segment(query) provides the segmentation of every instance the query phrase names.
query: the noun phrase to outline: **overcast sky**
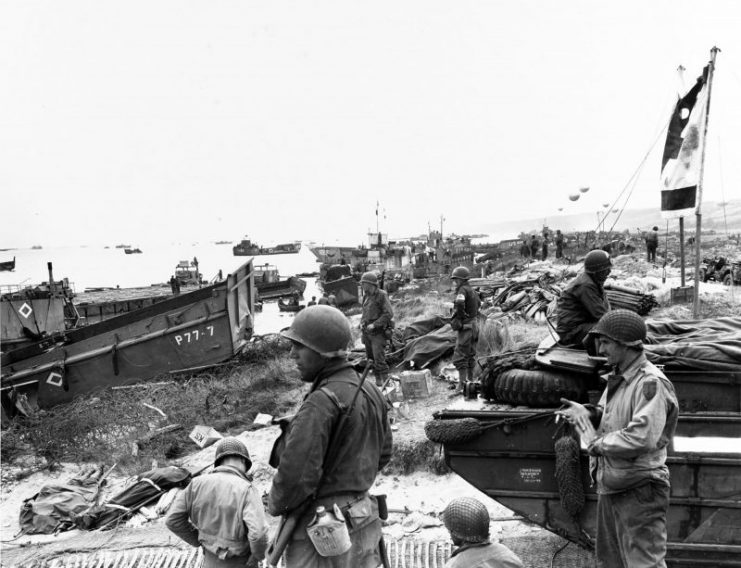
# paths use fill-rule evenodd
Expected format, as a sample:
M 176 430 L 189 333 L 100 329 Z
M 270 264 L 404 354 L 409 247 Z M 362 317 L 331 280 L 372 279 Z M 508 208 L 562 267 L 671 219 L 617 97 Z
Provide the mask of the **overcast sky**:
M 0 4 L 0 246 L 234 239 L 247 234 L 263 244 L 298 239 L 357 244 L 376 223 L 375 203 L 381 201 L 381 229 L 393 236 L 419 234 L 445 217 L 444 231 L 470 232 L 501 220 L 541 217 L 553 223 L 559 214 L 596 211 L 617 198 L 669 119 L 680 86 L 675 69 L 683 64 L 687 89 L 710 58 L 710 47 L 720 47 L 713 87 L 705 180 L 707 201 L 741 198 L 741 4 L 737 1 L 463 1 L 202 1 L 1 0 Z M 658 207 L 661 136 L 644 168 L 628 207 Z M 592 188 L 575 203 L 567 197 L 583 185 Z

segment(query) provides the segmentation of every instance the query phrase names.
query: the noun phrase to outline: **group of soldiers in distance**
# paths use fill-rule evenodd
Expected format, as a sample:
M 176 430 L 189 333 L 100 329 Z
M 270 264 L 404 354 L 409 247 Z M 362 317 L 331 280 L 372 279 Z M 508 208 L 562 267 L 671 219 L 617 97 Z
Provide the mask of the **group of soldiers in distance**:
M 633 253 L 636 249 L 635 243 L 639 240 L 646 242 L 647 250 L 653 250 L 653 256 L 649 255 L 649 261 L 655 262 L 655 253 L 658 242 L 658 228 L 654 227 L 639 237 L 621 233 L 617 234 L 610 233 L 604 234 L 594 231 L 576 232 L 566 235 L 559 229 L 552 233 L 548 227 L 544 227 L 540 235 L 536 234 L 520 233 L 521 244 L 519 250 L 520 256 L 525 259 L 536 260 L 546 260 L 549 255 L 551 245 L 555 248 L 555 259 L 569 258 L 568 251 L 601 249 L 613 256 L 617 254 Z

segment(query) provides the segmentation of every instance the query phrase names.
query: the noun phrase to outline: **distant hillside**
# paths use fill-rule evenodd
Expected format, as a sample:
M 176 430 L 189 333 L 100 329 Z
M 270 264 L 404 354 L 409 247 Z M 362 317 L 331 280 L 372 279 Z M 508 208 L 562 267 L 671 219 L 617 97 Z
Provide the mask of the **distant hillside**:
M 726 223 L 730 233 L 741 233 L 741 200 L 732 200 L 727 202 L 725 209 L 725 219 L 723 208 L 719 202 L 708 202 L 703 204 L 702 229 L 706 230 L 725 231 Z M 656 225 L 663 229 L 667 224 L 657 209 L 647 208 L 646 209 L 624 210 L 615 227 L 616 231 L 630 230 L 632 232 L 647 230 Z M 481 224 L 472 228 L 476 231 L 490 234 L 502 239 L 517 237 L 520 232 L 541 231 L 543 218 L 516 220 Z M 549 219 L 548 223 L 551 230 L 561 229 L 563 231 L 580 231 L 595 230 L 597 225 L 596 213 L 559 216 Z M 685 231 L 695 231 L 695 220 L 692 216 L 685 219 Z M 677 231 L 678 221 L 670 221 L 669 225 L 670 231 Z M 605 228 L 609 229 L 614 220 L 615 215 L 609 215 Z

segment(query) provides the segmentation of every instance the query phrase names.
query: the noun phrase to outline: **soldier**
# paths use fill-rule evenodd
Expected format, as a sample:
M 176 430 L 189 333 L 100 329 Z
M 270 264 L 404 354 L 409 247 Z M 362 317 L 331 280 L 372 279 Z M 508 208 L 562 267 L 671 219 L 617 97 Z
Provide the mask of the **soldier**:
M 387 293 L 379 288 L 377 275 L 372 272 L 365 272 L 360 279 L 363 294 L 361 324 L 362 340 L 365 346 L 367 359 L 373 361 L 375 380 L 377 386 L 382 386 L 387 380 L 389 367 L 386 361 L 386 354 L 387 332 L 392 327 L 393 311 Z
M 652 230 L 647 235 L 645 241 L 646 241 L 647 255 L 647 261 L 652 263 L 656 263 L 656 253 L 658 246 L 659 239 L 658 226 L 654 226 Z
M 178 496 L 166 519 L 166 526 L 181 539 L 195 547 L 202 546 L 204 551 L 203 568 L 256 568 L 264 556 L 267 545 L 268 527 L 261 498 L 247 474 L 252 465 L 247 448 L 239 439 L 229 437 L 220 441 L 216 448 L 213 473 L 195 478 Z
M 556 252 L 555 254 L 557 259 L 563 258 L 563 254 L 564 236 L 559 228 L 556 232 L 555 239 L 554 239 L 556 247 Z
M 485 506 L 476 499 L 468 497 L 460 497 L 452 500 L 446 507 L 442 515 L 444 523 L 450 534 L 453 544 L 457 547 L 446 564 L 444 568 L 524 568 L 523 563 L 514 553 L 502 544 L 490 542 L 489 534 L 490 516 Z
M 462 391 L 464 386 L 468 380 L 472 380 L 475 364 L 475 349 L 478 336 L 478 325 L 477 318 L 480 300 L 478 295 L 468 283 L 470 276 L 469 270 L 463 266 L 459 266 L 452 271 L 451 278 L 455 284 L 454 312 L 451 321 L 451 327 L 458 332 L 453 357 L 453 363 L 458 371 L 459 375 L 458 391 Z
M 392 446 L 392 438 L 385 400 L 375 385 L 367 380 L 362 383 L 347 359 L 347 348 L 352 338 L 349 321 L 340 310 L 318 305 L 305 308 L 294 319 L 290 329 L 281 334 L 292 342 L 291 356 L 296 363 L 302 380 L 311 386 L 301 406 L 276 444 L 271 465 L 278 466 L 268 497 L 268 512 L 274 516 L 283 515 L 286 520 L 278 534 L 277 544 L 289 535 L 283 534 L 295 521 L 295 529 L 291 530 L 284 557 L 286 568 L 376 568 L 381 562 L 379 545 L 382 534 L 377 505 L 368 493 L 379 471 L 390 461 Z M 307 527 L 313 520 L 317 506 L 331 512 L 336 504 L 349 524 L 350 550 L 337 556 L 324 557 L 317 552 L 307 534 Z M 269 551 L 269 558 L 275 565 L 279 551 Z M 338 422 L 345 426 L 337 432 Z
M 604 291 L 603 284 L 610 273 L 612 264 L 608 253 L 602 250 L 595 250 L 588 253 L 584 261 L 584 272 L 571 281 L 562 292 L 557 302 L 557 320 L 556 331 L 559 336 L 559 343 L 563 345 L 572 346 L 583 348 L 582 343 L 589 331 L 609 309 L 609 304 Z
M 562 398 L 565 408 L 556 412 L 575 426 L 590 455 L 590 471 L 598 492 L 596 552 L 599 567 L 607 568 L 665 567 L 667 533 L 666 522 L 670 490 L 669 471 L 666 465 L 667 449 L 673 437 L 678 417 L 678 401 L 672 384 L 659 369 L 646 359 L 643 348 L 647 333 L 646 324 L 637 313 L 622 309 L 607 312 L 590 333 L 599 339 L 599 351 L 614 369 L 605 376 L 607 386 L 597 406 L 590 408 Z

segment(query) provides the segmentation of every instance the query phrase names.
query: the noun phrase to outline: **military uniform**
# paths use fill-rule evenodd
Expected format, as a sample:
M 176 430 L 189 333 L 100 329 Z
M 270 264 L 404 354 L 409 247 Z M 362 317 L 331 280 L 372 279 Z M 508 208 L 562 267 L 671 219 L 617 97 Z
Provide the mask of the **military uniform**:
M 655 263 L 656 261 L 656 253 L 658 246 L 659 236 L 658 231 L 651 230 L 646 237 L 647 257 L 647 261 Z
M 374 568 L 381 563 L 378 545 L 381 535 L 381 524 L 375 502 L 368 494 L 379 470 L 390 461 L 392 446 L 392 438 L 385 399 L 374 385 L 366 381 L 339 439 L 339 447 L 332 464 L 324 462 L 341 410 L 349 408 L 360 379 L 347 361 L 339 360 L 329 364 L 313 381 L 310 391 L 285 432 L 285 445 L 279 456 L 279 465 L 268 497 L 268 511 L 273 516 L 285 515 L 302 506 L 308 498 L 312 500 L 307 512 L 299 521 L 285 552 L 287 568 Z M 326 558 L 317 553 L 307 535 L 306 528 L 313 518 L 317 506 L 322 505 L 329 509 L 335 502 L 352 522 L 350 529 L 352 548 L 343 555 Z
M 451 556 L 444 568 L 524 568 L 523 564 L 517 556 L 510 550 L 506 547 L 498 543 L 492 543 L 487 541 L 480 543 L 467 543 L 456 549 Z
M 226 465 L 215 467 L 212 473 L 194 478 L 186 489 L 179 494 L 172 506 L 166 520 L 166 527 L 191 546 L 202 546 L 204 550 L 204 568 L 243 568 L 249 559 L 256 563 L 264 557 L 267 546 L 268 527 L 261 498 L 249 479 L 236 468 Z
M 372 360 L 377 384 L 381 384 L 385 381 L 388 374 L 389 367 L 386 361 L 385 353 L 387 340 L 386 329 L 390 326 L 393 316 L 392 308 L 386 292 L 374 285 L 373 292 L 365 294 L 363 298 L 361 322 L 362 338 L 368 360 Z M 373 330 L 367 330 L 368 324 L 373 324 Z
M 576 345 L 581 346 L 582 341 L 599 320 L 609 309 L 609 304 L 602 285 L 597 283 L 589 273 L 581 273 L 562 291 L 557 303 L 557 322 L 556 331 L 560 337 L 559 342 L 563 345 Z
M 480 303 L 478 295 L 471 287 L 466 280 L 456 289 L 456 297 L 454 302 L 455 310 L 453 318 L 457 322 L 452 322 L 453 328 L 457 328 L 457 337 L 452 362 L 458 371 L 462 381 L 472 377 L 475 364 L 475 349 L 478 336 L 478 326 L 477 317 Z
M 666 464 L 667 448 L 675 431 L 678 415 L 678 402 L 672 383 L 641 353 L 619 376 L 611 372 L 607 377 L 607 387 L 601 397 L 595 418 L 600 417 L 595 439 L 588 446 L 591 474 L 597 485 L 598 499 L 598 511 L 596 551 L 600 566 L 607 568 L 663 567 L 666 550 L 666 515 L 669 497 L 669 472 Z

